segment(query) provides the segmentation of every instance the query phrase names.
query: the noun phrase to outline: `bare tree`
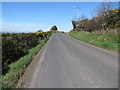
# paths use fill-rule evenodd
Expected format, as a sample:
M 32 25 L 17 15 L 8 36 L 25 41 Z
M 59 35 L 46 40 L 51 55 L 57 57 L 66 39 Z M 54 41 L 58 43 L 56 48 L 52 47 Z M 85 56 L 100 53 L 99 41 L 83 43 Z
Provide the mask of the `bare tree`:
M 96 11 L 97 13 L 98 19 L 98 23 L 101 24 L 103 30 L 106 28 L 105 25 L 106 27 L 107 17 L 109 17 L 109 13 L 110 15 L 109 11 L 116 7 L 116 3 L 115 2 L 111 2 L 109 1 L 105 2 L 106 1 L 104 0 L 105 1 L 101 3 L 101 5 L 97 7 Z

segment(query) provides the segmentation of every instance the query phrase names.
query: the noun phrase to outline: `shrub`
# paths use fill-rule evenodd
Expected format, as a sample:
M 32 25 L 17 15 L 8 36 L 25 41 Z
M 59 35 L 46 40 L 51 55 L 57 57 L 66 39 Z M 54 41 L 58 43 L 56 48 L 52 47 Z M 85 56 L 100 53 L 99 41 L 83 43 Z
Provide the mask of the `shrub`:
M 54 25 L 50 30 L 57 31 L 58 29 L 57 30 L 57 26 Z
M 32 48 L 39 44 L 39 41 L 44 39 L 48 37 L 53 33 L 49 32 L 38 32 L 36 33 L 17 33 L 19 34 L 11 33 L 13 34 L 9 33 L 2 33 L 2 72 L 3 70 L 2 74 L 5 75 L 9 69 L 9 64 L 10 64 L 16 61 L 21 57 L 22 57 L 27 54 L 28 54 L 28 51 Z
M 15 62 L 11 64 L 10 65 L 10 69 L 6 75 L 2 77 L 1 76 L 0 79 L 2 78 L 2 80 L 1 79 L 0 81 L 2 81 L 2 86 L 3 89 L 8 88 L 16 88 L 18 84 L 18 79 L 19 81 L 20 77 L 24 71 L 27 66 L 31 61 L 37 53 L 41 48 L 47 41 L 49 38 L 47 38 L 41 41 L 40 42 L 37 46 L 29 50 L 29 53 L 23 57 L 22 57 L 18 60 Z

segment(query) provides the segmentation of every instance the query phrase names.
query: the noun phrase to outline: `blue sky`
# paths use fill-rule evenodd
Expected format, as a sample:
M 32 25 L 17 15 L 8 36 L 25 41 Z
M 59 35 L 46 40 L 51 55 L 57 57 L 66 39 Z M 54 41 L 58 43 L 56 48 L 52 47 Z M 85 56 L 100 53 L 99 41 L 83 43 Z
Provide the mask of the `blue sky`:
M 54 25 L 56 25 L 57 26 L 59 30 L 67 32 L 71 30 L 72 30 L 71 18 L 72 19 L 73 19 L 77 17 L 77 11 L 76 7 L 79 7 L 80 9 L 80 15 L 84 15 L 89 18 L 92 18 L 95 14 L 94 9 L 101 4 L 100 3 L 100 2 L 65 2 L 3 2 L 2 5 L 2 10 L 3 28 L 3 32 L 35 32 L 40 29 L 41 29 L 45 31 L 51 30 L 49 29 Z

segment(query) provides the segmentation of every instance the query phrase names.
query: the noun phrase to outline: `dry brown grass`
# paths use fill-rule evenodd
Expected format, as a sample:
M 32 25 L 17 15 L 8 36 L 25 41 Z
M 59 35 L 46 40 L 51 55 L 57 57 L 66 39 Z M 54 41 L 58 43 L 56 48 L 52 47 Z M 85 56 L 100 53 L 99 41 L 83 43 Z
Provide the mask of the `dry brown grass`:
M 120 32 L 119 28 L 117 29 L 112 29 L 100 30 L 93 31 L 92 33 L 96 33 L 105 34 L 120 34 Z

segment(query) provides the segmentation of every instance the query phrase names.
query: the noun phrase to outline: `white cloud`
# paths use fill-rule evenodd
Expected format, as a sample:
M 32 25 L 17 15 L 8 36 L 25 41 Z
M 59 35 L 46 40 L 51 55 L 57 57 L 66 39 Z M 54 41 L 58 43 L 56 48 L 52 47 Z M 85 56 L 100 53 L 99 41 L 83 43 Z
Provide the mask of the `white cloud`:
M 27 23 L 19 23 L 7 22 L 3 22 L 2 25 L 2 32 L 35 32 L 40 29 L 41 29 L 42 25 L 43 24 L 39 24 Z

